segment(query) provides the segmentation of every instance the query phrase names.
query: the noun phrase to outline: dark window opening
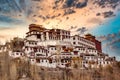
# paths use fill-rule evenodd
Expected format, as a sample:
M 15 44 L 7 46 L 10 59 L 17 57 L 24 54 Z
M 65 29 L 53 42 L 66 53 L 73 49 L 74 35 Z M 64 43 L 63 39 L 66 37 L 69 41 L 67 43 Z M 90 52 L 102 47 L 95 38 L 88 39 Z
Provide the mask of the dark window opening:
M 73 37 L 73 40 L 75 40 L 75 37 Z
M 73 44 L 76 44 L 76 42 L 73 42 Z
M 37 38 L 41 38 L 40 34 L 37 34 Z
M 39 63 L 40 63 L 40 59 L 36 59 L 36 62 Z

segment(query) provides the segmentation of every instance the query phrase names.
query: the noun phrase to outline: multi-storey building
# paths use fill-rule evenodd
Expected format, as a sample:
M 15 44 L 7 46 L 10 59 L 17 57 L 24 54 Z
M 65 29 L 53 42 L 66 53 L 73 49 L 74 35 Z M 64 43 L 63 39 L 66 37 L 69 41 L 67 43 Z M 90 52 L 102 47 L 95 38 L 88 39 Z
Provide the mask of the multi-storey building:
M 82 67 L 89 67 L 91 62 L 91 66 L 94 67 L 96 63 L 98 67 L 101 64 L 105 65 L 106 62 L 105 62 L 109 57 L 106 58 L 106 55 L 102 56 L 99 55 L 104 53 L 102 53 L 101 45 L 101 42 L 100 42 L 94 38 L 96 37 L 89 34 L 85 35 L 85 37 L 82 37 L 78 35 L 71 36 L 70 33 L 70 31 L 59 29 L 47 29 L 43 27 L 42 26 L 42 25 L 31 24 L 30 26 L 29 24 L 29 32 L 26 33 L 27 35 L 25 39 L 25 53 L 28 54 L 29 57 L 31 62 L 33 63 L 37 63 L 37 64 L 42 66 L 57 67 L 58 65 L 64 67 L 67 65 L 65 64 L 69 64 L 69 66 L 76 63 L 76 62 L 79 63 L 81 62 Z M 114 59 L 110 61 L 112 62 L 116 59 Z M 77 61 L 80 60 L 82 61 Z
M 93 36 L 90 34 L 85 35 L 85 37 L 82 37 L 78 35 L 71 36 L 70 33 L 70 31 L 59 29 L 47 29 L 45 28 L 41 25 L 40 25 L 33 24 L 29 25 L 29 32 L 26 33 L 26 38 L 23 40 L 18 40 L 20 44 L 19 45 L 23 46 L 21 47 L 16 48 L 19 50 L 14 50 L 9 51 L 10 56 L 14 57 L 13 58 L 17 57 L 21 57 L 25 56 L 32 64 L 35 64 L 40 66 L 53 67 L 72 67 L 76 64 L 80 66 L 78 67 L 85 67 L 83 68 L 94 67 L 105 66 L 109 64 L 111 64 L 115 61 L 115 57 L 110 57 L 102 52 L 101 43 L 100 41 L 96 40 L 95 36 Z M 21 41 L 23 41 L 25 45 L 21 45 L 22 44 L 24 44 Z M 12 45 L 15 46 L 17 45 Z M 5 48 L 4 49 L 5 51 Z

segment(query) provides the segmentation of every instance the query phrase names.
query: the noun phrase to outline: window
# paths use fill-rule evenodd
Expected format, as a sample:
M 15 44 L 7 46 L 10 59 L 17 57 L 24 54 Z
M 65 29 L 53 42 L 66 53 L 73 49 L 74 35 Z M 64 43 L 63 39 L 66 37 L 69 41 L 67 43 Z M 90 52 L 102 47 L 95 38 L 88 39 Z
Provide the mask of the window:
M 34 45 L 34 42 L 31 43 Z
M 37 38 L 39 39 L 41 37 L 40 34 L 37 34 Z
M 64 30 L 63 33 L 64 35 Z
M 73 42 L 73 44 L 76 44 L 76 42 Z
M 53 48 L 50 49 L 53 50 Z
M 108 62 L 107 60 L 107 64 L 110 64 Z
M 36 59 L 36 62 L 39 63 L 40 63 L 40 59 Z
M 73 37 L 73 40 L 75 40 L 75 37 Z
M 67 32 L 66 33 L 67 35 Z
M 42 50 L 42 54 L 44 51 L 45 50 Z
M 37 45 L 36 41 L 35 44 L 36 45 Z
M 55 49 L 56 51 L 56 48 Z
M 31 44 L 31 42 L 28 43 Z
M 78 52 L 76 51 L 74 51 L 74 55 L 78 55 Z
M 70 35 L 70 31 L 68 34 Z
M 26 48 L 28 52 L 28 50 L 30 49 Z
M 105 64 L 105 62 L 102 63 Z
M 16 53 L 17 56 L 19 53 Z

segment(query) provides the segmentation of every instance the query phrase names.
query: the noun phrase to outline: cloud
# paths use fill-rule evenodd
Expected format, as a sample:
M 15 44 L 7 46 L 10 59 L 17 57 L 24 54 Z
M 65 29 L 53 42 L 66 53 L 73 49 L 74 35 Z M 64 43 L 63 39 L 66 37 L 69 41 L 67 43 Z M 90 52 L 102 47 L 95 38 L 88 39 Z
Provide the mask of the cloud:
M 114 41 L 119 39 L 120 37 L 119 38 L 120 34 L 119 32 L 117 33 L 113 33 L 105 35 L 99 36 L 98 35 L 97 39 L 103 42 L 107 41 L 109 43 L 115 42 Z
M 116 38 L 118 39 L 115 39 L 108 43 L 110 44 L 107 45 L 113 45 L 119 43 L 120 43 L 120 38 Z
M 64 11 L 64 15 L 67 15 L 75 13 L 75 12 L 77 12 L 72 9 L 67 9 Z
M 83 28 L 79 28 L 75 31 L 79 32 L 79 34 L 84 34 L 88 29 L 85 28 L 87 27 L 81 27 Z
M 101 14 L 102 13 L 97 13 L 96 16 L 100 16 Z
M 89 23 L 98 24 L 102 22 L 103 21 L 99 18 L 94 18 L 96 17 L 92 18 L 91 18 L 86 21 Z
M 97 37 L 98 40 L 102 41 L 103 47 L 103 49 L 107 49 L 105 48 L 111 49 L 115 54 L 119 54 L 117 53 L 120 52 L 119 48 L 120 50 L 120 33 L 118 32 L 119 33 L 114 33 L 110 34 Z
M 63 6 L 63 8 L 68 8 L 72 7 L 77 8 L 82 8 L 87 6 L 87 4 L 88 0 L 66 0 Z
M 23 20 L 21 20 L 7 16 L 3 15 L 0 15 L 0 22 L 11 23 L 17 24 L 18 23 L 23 23 Z
M 64 8 L 71 7 L 73 6 L 75 1 L 73 0 L 66 0 L 64 6 Z
M 85 0 L 85 1 L 81 3 L 82 2 L 78 2 L 76 5 L 76 8 L 83 8 L 87 6 L 87 4 L 88 0 Z
M 69 30 L 76 29 L 78 27 L 76 26 L 71 26 Z
M 26 5 L 27 7 L 26 2 L 25 0 L 18 0 L 18 3 L 20 7 L 22 10 L 26 10 Z
M 114 12 L 113 11 L 109 11 L 107 12 L 103 12 L 104 19 L 105 18 L 107 18 L 115 16 Z
M 6 15 L 11 15 L 13 17 L 17 17 L 19 16 L 20 18 L 23 17 L 27 19 L 29 20 L 27 21 L 34 22 L 35 19 L 37 21 L 35 22 L 45 21 L 51 19 L 58 19 L 63 18 L 63 15 L 67 15 L 72 16 L 69 14 L 78 14 L 77 12 L 81 11 L 84 14 L 82 15 L 78 15 L 81 16 L 90 16 L 91 12 L 90 13 L 88 9 L 87 11 L 85 10 L 90 8 L 90 11 L 93 11 L 95 10 L 94 7 L 98 8 L 100 8 L 95 6 L 102 4 L 100 5 L 103 6 L 101 5 L 108 6 L 104 4 L 108 3 L 114 5 L 112 4 L 116 4 L 120 1 L 119 0 L 115 1 L 111 0 L 103 1 L 103 2 L 100 0 L 98 1 L 94 0 L 96 1 L 90 0 L 27 0 L 29 1 L 23 0 L 11 0 L 7 2 L 1 1 L 0 3 L 3 5 L 0 5 L 0 10 L 2 10 L 2 12 L 0 12 L 1 14 L 3 11 L 3 15 L 6 12 Z M 106 13 L 108 12 L 104 12 L 103 14 L 106 18 L 107 15 L 107 18 L 110 17 L 110 15 L 113 12 Z M 94 16 L 95 16 L 99 14 L 94 14 Z M 86 9 L 82 9 L 85 7 L 86 7 Z M 36 17 L 32 16 L 35 15 L 36 15 Z M 7 9 L 9 11 L 6 11 Z M 98 15 L 100 16 L 101 16 L 103 15 Z M 118 6 L 117 4 L 116 7 Z M 14 10 L 14 14 L 13 12 Z M 113 15 L 111 15 L 112 17 Z
M 120 1 L 120 0 L 95 0 L 94 3 L 95 4 L 99 5 L 101 8 L 110 7 L 111 8 L 115 8 Z M 109 6 L 108 7 L 108 5 L 109 5 Z

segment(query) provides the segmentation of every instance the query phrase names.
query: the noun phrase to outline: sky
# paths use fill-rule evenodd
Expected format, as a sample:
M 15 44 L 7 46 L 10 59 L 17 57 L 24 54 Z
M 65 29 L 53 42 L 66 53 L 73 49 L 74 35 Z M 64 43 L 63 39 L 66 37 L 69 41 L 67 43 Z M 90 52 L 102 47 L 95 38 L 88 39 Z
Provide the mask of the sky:
M 42 25 L 47 28 L 59 28 L 67 30 L 69 30 L 74 34 L 78 34 L 82 36 L 83 35 L 87 33 L 90 33 L 96 36 L 96 38 L 102 42 L 103 52 L 110 54 L 112 56 L 117 56 L 117 60 L 118 58 L 120 60 L 120 14 L 120 0 L 0 0 L 0 42 L 2 43 L 10 40 L 14 37 L 25 37 L 25 33 L 28 32 L 28 26 L 33 23 Z

